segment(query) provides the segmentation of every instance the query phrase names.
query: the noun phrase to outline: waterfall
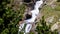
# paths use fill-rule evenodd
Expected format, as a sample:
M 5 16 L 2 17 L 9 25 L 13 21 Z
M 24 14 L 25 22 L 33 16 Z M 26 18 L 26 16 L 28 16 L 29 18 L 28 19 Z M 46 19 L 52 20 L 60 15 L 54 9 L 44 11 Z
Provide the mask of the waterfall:
M 36 19 L 38 14 L 39 14 L 39 6 L 40 8 L 43 3 L 43 0 L 39 0 L 38 2 L 37 0 L 34 6 L 34 9 L 30 11 L 32 13 L 32 17 L 30 19 L 24 20 L 27 25 L 26 26 L 24 34 L 29 33 L 32 27 L 32 23 L 34 23 Z M 22 25 L 18 27 L 24 26 Z M 20 27 L 20 29 L 21 29 L 21 28 Z
M 36 3 L 34 7 L 36 9 L 40 8 L 43 3 L 43 0 L 39 0 L 41 1 L 36 1 Z

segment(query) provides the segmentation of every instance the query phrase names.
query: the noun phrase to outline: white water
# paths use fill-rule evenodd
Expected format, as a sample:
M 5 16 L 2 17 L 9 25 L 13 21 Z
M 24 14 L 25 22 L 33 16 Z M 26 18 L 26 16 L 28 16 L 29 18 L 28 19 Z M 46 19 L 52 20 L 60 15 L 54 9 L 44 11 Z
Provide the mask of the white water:
M 31 23 L 34 23 L 36 18 L 37 18 L 37 16 L 39 13 L 39 6 L 40 8 L 43 3 L 43 1 L 41 0 L 40 1 L 36 1 L 36 3 L 33 10 L 31 10 L 32 16 L 32 18 L 25 20 L 26 24 L 27 24 L 26 26 L 24 34 L 29 33 L 32 27 L 32 24 L 30 24 Z M 24 23 L 21 23 L 23 24 L 19 26 L 19 31 L 21 31 L 24 26 Z M 28 25 L 27 23 L 29 23 Z

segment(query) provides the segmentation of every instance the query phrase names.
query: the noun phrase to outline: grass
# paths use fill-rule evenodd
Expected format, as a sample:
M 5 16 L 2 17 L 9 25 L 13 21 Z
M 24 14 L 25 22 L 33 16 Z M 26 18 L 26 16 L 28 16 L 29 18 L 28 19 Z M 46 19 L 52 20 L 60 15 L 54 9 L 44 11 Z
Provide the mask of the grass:
M 50 16 L 54 16 L 58 18 L 60 17 L 60 4 L 58 3 L 56 3 L 56 7 L 54 9 L 50 6 L 47 5 L 42 8 L 42 12 L 45 17 L 46 18 Z

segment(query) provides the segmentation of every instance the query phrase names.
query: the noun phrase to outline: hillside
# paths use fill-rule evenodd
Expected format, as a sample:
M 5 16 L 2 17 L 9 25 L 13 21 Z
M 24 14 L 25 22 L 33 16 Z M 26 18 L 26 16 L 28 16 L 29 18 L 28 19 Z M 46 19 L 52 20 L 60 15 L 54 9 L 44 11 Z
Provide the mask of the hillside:
M 1 0 L 0 7 L 0 34 L 17 34 L 18 32 L 18 28 L 19 24 L 18 26 L 20 19 L 22 19 L 25 12 L 25 9 L 28 7 L 24 4 L 21 4 L 24 3 L 20 1 L 22 0 Z M 37 23 L 36 26 L 37 24 L 36 31 L 37 33 L 40 34 L 58 34 L 59 33 L 60 34 L 59 31 L 60 33 L 60 0 L 56 1 L 58 0 L 45 0 L 47 1 L 46 4 L 47 5 L 44 5 L 40 11 L 40 19 Z M 34 34 L 36 32 L 32 32 L 31 30 L 30 34 Z M 20 3 L 20 2 L 21 2 L 22 3 Z M 22 32 L 22 34 L 23 34 L 23 33 Z

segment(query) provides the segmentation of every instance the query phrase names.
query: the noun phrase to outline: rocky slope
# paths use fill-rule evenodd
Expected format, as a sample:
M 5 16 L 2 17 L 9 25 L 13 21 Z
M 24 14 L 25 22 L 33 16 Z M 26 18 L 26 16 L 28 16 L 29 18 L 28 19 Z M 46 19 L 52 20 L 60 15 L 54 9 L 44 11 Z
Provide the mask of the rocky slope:
M 55 0 L 50 0 L 52 1 L 48 1 L 47 3 L 48 4 L 43 7 L 41 12 L 42 12 L 45 17 L 44 16 L 46 23 L 47 21 L 47 25 L 48 25 L 52 24 L 51 29 L 52 30 L 54 31 L 56 28 L 58 31 L 60 27 L 57 23 L 58 21 L 60 25 L 60 2 L 58 2 Z M 54 27 L 55 29 L 53 29 Z

